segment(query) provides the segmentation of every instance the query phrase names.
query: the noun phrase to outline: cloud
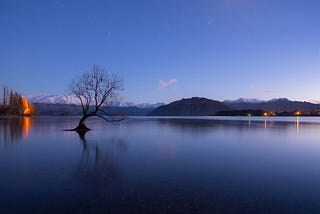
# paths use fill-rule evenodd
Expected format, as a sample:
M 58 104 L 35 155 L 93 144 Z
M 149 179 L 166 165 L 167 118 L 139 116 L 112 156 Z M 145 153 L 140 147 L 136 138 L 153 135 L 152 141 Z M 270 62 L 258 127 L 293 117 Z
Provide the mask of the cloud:
M 172 79 L 171 79 L 167 81 L 160 80 L 158 85 L 159 89 L 163 89 L 171 86 L 177 83 L 178 81 L 174 78 Z

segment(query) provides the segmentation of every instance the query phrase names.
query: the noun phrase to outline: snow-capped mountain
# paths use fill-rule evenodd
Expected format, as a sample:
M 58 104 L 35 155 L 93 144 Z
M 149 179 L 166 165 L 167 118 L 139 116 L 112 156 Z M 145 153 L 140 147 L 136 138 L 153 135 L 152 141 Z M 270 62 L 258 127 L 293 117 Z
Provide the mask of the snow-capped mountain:
M 275 98 L 268 101 L 269 102 L 290 102 L 290 100 L 286 98 Z
M 252 98 L 238 98 L 240 99 L 232 100 L 225 100 L 224 103 L 259 103 L 264 102 L 266 101 L 258 99 Z
M 161 103 L 160 102 L 152 104 L 148 103 L 142 103 L 137 105 L 138 107 L 143 108 L 156 108 L 160 106 L 167 104 L 165 103 Z
M 71 104 L 80 105 L 80 101 L 75 96 L 67 95 L 27 95 L 26 98 L 32 103 L 36 103 L 55 104 Z M 119 103 L 119 106 L 122 107 L 129 107 L 148 108 L 155 108 L 165 104 L 163 103 L 157 103 L 153 104 L 147 103 L 143 103 L 137 104 L 133 102 L 122 102 L 124 103 Z
M 122 107 L 131 107 L 146 108 L 156 108 L 160 106 L 165 105 L 165 103 L 160 103 L 160 102 L 152 104 L 148 103 L 137 103 L 139 104 L 132 102 L 122 102 L 124 103 L 119 103 L 119 106 Z
M 30 102 L 34 103 L 38 103 L 55 104 L 76 104 L 76 105 L 80 104 L 79 100 L 74 96 L 66 95 L 27 95 L 26 97 Z

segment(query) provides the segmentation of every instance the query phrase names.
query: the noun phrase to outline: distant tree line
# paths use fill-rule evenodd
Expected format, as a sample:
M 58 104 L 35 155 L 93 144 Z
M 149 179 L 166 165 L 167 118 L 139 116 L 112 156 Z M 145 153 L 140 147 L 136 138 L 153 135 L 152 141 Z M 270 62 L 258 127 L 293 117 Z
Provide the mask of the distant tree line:
M 32 104 L 28 102 L 26 98 L 25 98 L 19 93 L 10 89 L 6 86 L 4 86 L 2 90 L 2 97 L 0 100 L 0 115 L 27 115 L 34 114 L 35 110 Z
M 237 110 L 221 111 L 217 112 L 214 116 L 320 116 L 320 110 L 305 111 L 301 111 L 297 110 L 293 111 L 273 112 L 262 110 L 252 110 L 248 109 L 250 110 Z
M 263 116 L 265 111 L 263 110 L 230 110 L 228 111 L 220 111 L 215 114 L 215 116 Z

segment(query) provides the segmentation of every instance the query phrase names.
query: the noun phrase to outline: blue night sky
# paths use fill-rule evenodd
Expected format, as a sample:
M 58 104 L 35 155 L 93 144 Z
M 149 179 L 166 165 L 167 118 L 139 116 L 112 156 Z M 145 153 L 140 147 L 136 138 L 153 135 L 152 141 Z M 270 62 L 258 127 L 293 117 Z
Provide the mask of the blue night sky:
M 34 94 L 64 94 L 70 81 L 97 63 L 112 73 L 118 73 L 123 77 L 125 90 L 121 92 L 126 101 L 141 102 L 167 102 L 186 97 L 199 96 L 218 100 L 235 99 L 240 97 L 266 99 L 285 97 L 294 100 L 320 101 L 320 1 L 316 0 L 159 0 L 117 0 L 49 1 L 45 0 L 31 1 L 1 0 L 0 5 L 0 36 L 1 40 L 0 57 L 0 86 L 7 85 L 25 95 Z

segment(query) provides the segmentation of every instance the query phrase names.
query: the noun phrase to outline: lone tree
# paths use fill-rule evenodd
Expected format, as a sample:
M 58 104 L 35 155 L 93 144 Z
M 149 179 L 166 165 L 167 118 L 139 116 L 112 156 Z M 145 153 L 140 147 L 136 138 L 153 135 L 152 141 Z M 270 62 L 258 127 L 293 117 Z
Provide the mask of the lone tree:
M 111 111 L 115 103 L 117 103 L 118 99 L 117 91 L 122 90 L 123 80 L 116 74 L 109 75 L 105 70 L 97 65 L 93 65 L 91 71 L 83 73 L 80 77 L 75 78 L 69 85 L 69 91 L 77 97 L 80 101 L 83 115 L 78 124 L 78 126 L 72 131 L 86 131 L 90 130 L 85 123 L 86 119 L 96 116 L 105 120 L 108 122 L 118 122 L 124 119 L 124 115 L 116 116 L 112 115 Z

